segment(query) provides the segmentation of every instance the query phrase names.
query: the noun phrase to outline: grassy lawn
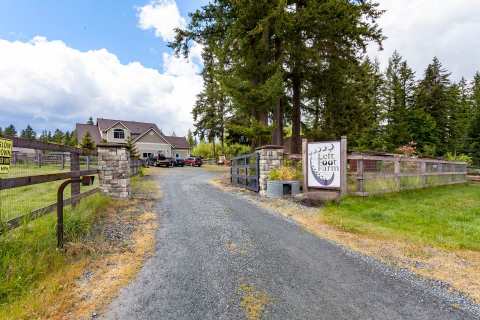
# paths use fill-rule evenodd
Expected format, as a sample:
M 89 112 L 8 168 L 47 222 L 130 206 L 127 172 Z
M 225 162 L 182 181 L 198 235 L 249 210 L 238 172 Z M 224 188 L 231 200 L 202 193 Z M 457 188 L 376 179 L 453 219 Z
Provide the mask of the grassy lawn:
M 63 181 L 54 181 L 56 182 L 45 183 L 0 191 L 0 221 L 4 222 L 16 217 L 32 212 L 32 211 L 52 204 L 56 202 L 57 192 L 58 188 Z M 98 175 L 93 186 L 81 186 L 81 192 L 87 191 L 98 186 Z M 70 185 L 64 191 L 65 198 L 70 198 Z
M 24 226 L 0 236 L 0 319 L 20 318 L 16 316 L 26 311 L 19 309 L 12 309 L 10 305 L 23 297 L 31 295 L 31 291 L 49 274 L 53 272 L 58 273 L 59 277 L 48 283 L 45 288 L 53 298 L 56 291 L 61 289 L 63 276 L 68 272 L 67 267 L 75 261 L 81 261 L 81 256 L 70 256 L 56 250 L 55 226 L 56 222 L 55 215 L 50 214 Z M 88 235 L 92 227 L 93 223 L 112 201 L 102 195 L 96 195 L 83 200 L 77 208 L 72 210 L 69 206 L 66 210 L 65 225 L 66 242 L 76 242 Z M 29 298 L 33 304 L 42 304 L 42 300 L 36 296 Z
M 326 222 L 349 232 L 388 238 L 396 237 L 420 243 L 448 249 L 464 249 L 480 251 L 480 185 L 456 185 L 390 194 L 365 198 L 350 197 L 338 204 L 329 204 L 321 211 Z
M 98 193 L 82 200 L 74 210 L 69 205 L 65 210 L 65 251 L 56 250 L 56 214 L 47 215 L 0 236 L 0 319 L 90 319 L 92 312 L 99 310 L 115 296 L 120 288 L 127 284 L 140 268 L 143 262 L 153 249 L 155 241 L 156 219 L 153 209 L 154 202 L 134 199 L 124 200 L 113 200 Z M 151 176 L 132 178 L 132 189 L 134 193 L 148 191 L 150 195 L 159 193 L 158 187 Z

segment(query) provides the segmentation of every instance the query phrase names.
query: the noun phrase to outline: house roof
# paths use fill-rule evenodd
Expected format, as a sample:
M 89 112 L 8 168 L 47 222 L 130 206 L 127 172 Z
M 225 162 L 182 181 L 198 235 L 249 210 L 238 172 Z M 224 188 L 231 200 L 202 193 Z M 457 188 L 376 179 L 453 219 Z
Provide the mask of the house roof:
M 151 128 L 141 134 L 140 135 L 136 134 L 136 138 L 134 140 L 136 143 L 139 140 L 149 132 L 152 131 L 156 133 L 159 137 L 167 143 L 171 145 L 170 141 L 168 141 L 164 135 L 160 132 L 155 129 L 155 128 Z
M 80 143 L 87 132 L 89 132 L 95 144 L 99 144 L 101 142 L 101 138 L 100 133 L 97 126 L 96 125 L 82 124 L 78 124 L 77 122 L 76 126 L 76 130 L 77 138 L 79 142 Z
M 169 143 L 177 149 L 189 149 L 190 145 L 185 137 L 165 136 L 155 123 L 151 123 L 119 120 L 98 118 L 97 121 L 97 125 L 79 124 L 76 125 L 77 137 L 79 142 L 88 131 L 92 137 L 93 141 L 97 144 L 101 142 L 101 137 L 100 132 L 104 132 L 119 123 L 128 129 L 135 139 L 152 129 L 156 131 L 160 135 Z
M 134 135 L 139 135 L 147 131 L 152 128 L 161 133 L 161 131 L 156 124 L 152 123 L 139 122 L 108 119 L 98 118 L 97 123 L 99 130 L 103 131 L 107 130 L 118 123 L 122 124 Z
M 177 149 L 189 149 L 190 147 L 190 146 L 186 138 L 184 137 L 169 136 L 165 136 L 166 140 Z

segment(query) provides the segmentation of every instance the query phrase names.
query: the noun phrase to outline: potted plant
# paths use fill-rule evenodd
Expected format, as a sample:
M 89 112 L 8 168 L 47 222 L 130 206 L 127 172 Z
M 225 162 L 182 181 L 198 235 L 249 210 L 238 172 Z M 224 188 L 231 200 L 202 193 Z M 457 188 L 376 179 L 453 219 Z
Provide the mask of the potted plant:
M 272 198 L 279 198 L 287 196 L 294 196 L 300 193 L 300 182 L 302 178 L 301 168 L 286 164 L 274 169 L 270 171 L 268 176 L 267 185 L 266 196 Z

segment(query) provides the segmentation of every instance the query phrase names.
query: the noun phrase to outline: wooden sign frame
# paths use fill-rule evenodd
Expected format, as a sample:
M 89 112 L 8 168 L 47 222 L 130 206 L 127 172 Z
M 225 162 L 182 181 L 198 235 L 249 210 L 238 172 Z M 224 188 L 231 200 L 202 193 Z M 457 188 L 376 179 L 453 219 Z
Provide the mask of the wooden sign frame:
M 334 187 L 336 188 L 328 187 L 309 187 L 308 182 L 308 145 L 309 143 L 307 139 L 302 139 L 302 157 L 303 183 L 303 187 L 304 193 L 323 190 L 328 191 L 337 191 L 341 197 L 347 194 L 347 164 L 348 166 L 347 157 L 347 137 L 343 135 L 339 141 L 334 141 L 335 142 L 340 142 L 340 187 Z M 313 141 L 310 143 L 329 143 L 334 142 L 332 141 Z

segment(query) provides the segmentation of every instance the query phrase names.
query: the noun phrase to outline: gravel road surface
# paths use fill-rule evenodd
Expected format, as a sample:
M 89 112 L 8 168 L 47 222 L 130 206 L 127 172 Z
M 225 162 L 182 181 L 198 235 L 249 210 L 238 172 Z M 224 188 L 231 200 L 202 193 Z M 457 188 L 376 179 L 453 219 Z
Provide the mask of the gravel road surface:
M 317 238 L 293 223 L 259 208 L 240 196 L 224 192 L 207 183 L 215 174 L 202 169 L 185 167 L 170 169 L 158 178 L 164 198 L 158 203 L 159 227 L 157 234 L 156 253 L 148 261 L 132 283 L 121 291 L 120 296 L 111 304 L 103 318 L 108 319 L 245 319 L 252 319 L 415 319 L 477 319 L 474 314 L 443 297 L 445 289 L 430 288 L 420 281 L 419 284 L 379 263 L 351 253 L 328 241 Z M 439 289 L 443 294 L 435 294 Z

